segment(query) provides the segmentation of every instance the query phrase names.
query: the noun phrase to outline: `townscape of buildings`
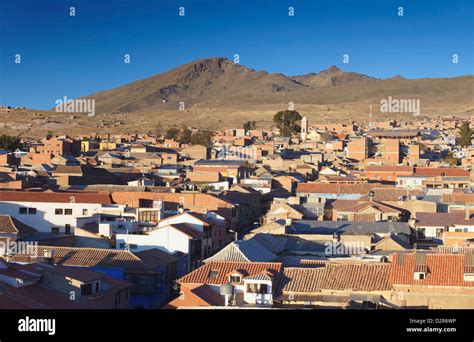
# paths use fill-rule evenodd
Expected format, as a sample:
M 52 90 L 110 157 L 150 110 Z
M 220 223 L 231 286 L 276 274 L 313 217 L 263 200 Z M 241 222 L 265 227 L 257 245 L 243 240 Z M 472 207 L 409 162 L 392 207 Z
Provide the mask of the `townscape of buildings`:
M 213 133 L 210 146 L 186 144 L 160 136 L 131 134 L 72 137 L 51 135 L 40 141 L 23 139 L 18 150 L 0 150 L 0 241 L 4 247 L 0 261 L 0 308 L 84 309 L 141 308 L 153 309 L 218 308 L 395 308 L 474 308 L 474 195 L 472 191 L 474 147 L 457 145 L 458 130 L 465 120 L 453 117 L 417 121 L 312 125 L 304 117 L 301 122 L 301 132 L 289 138 L 280 138 L 278 130 L 232 129 Z

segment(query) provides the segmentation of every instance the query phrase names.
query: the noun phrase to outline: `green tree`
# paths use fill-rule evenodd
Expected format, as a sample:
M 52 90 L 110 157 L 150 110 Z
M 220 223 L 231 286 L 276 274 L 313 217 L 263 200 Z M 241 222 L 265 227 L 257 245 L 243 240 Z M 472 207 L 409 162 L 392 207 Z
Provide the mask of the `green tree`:
M 458 133 L 459 133 L 460 137 L 458 139 L 457 145 L 461 146 L 462 147 L 470 146 L 471 144 L 471 137 L 473 133 L 472 129 L 471 129 L 468 121 L 464 121 L 461 126 Z
M 449 152 L 444 158 L 443 156 L 443 161 L 444 161 L 450 165 L 453 166 L 459 166 L 461 165 L 461 161 L 458 159 L 454 157 L 453 152 Z
M 256 122 L 254 121 L 248 121 L 243 124 L 243 129 L 248 130 L 252 130 L 256 128 Z
M 3 134 L 4 135 L 0 135 L 0 148 L 5 150 L 14 151 L 20 148 L 21 146 L 20 142 L 20 138 Z
M 210 131 L 201 131 L 203 132 L 198 132 L 192 135 L 190 142 L 191 145 L 202 145 L 207 147 L 211 147 L 212 145 L 212 137 L 213 133 Z
M 191 142 L 192 132 L 186 127 L 182 129 L 177 140 L 178 140 L 179 143 L 184 144 L 188 144 Z
M 297 111 L 293 110 L 286 110 L 284 111 L 280 111 L 274 115 L 274 121 L 280 130 L 280 135 L 283 137 L 288 137 L 295 133 L 300 132 L 301 129 L 300 124 L 302 117 Z
M 163 128 L 161 123 L 159 123 L 156 128 L 156 135 L 157 139 L 159 139 L 163 133 Z
M 168 128 L 165 134 L 165 138 L 168 139 L 176 139 L 178 137 L 179 133 L 179 129 L 175 127 L 172 127 Z

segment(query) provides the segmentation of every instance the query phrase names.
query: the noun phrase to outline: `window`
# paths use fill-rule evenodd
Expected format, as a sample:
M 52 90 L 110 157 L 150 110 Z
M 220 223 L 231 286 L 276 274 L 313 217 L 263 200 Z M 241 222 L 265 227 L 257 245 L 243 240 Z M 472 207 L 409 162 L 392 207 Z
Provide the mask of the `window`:
M 27 208 L 23 207 L 20 207 L 19 210 L 19 214 L 23 214 L 21 215 L 27 214 Z
M 208 278 L 211 279 L 215 278 L 217 277 L 219 272 L 216 270 L 211 270 L 208 275 Z
M 425 236 L 426 232 L 426 229 L 425 228 L 422 228 L 418 229 L 418 238 L 420 239 L 424 239 L 426 235 Z
M 55 210 L 55 215 L 63 215 L 63 209 L 57 208 Z
M 81 285 L 81 295 L 88 296 L 88 295 L 92 295 L 92 283 L 88 283 L 90 284 Z
M 59 234 L 60 232 L 60 231 L 59 227 L 52 227 L 51 229 L 51 233 L 54 234 Z
M 443 236 L 444 229 L 442 228 L 437 228 L 436 231 L 436 237 L 438 238 L 442 238 Z
M 37 209 L 35 208 L 28 208 L 28 214 L 31 215 L 36 215 L 37 211 Z
M 426 273 L 422 272 L 415 272 L 414 275 L 414 279 L 417 280 L 424 280 L 426 277 Z
M 237 275 L 233 275 L 229 276 L 229 281 L 232 283 L 240 283 L 241 281 L 241 276 Z
M 267 294 L 268 292 L 268 286 L 269 285 L 265 284 L 249 283 L 251 284 L 247 284 L 247 292 L 251 293 L 260 294 Z
M 72 215 L 72 209 L 65 209 L 64 212 L 65 215 Z
M 70 235 L 71 233 L 71 225 L 69 224 L 65 224 L 65 234 Z
M 88 209 L 82 209 L 82 215 L 88 215 Z
M 337 221 L 348 221 L 349 219 L 348 215 L 346 214 L 340 214 L 339 216 L 338 214 Z

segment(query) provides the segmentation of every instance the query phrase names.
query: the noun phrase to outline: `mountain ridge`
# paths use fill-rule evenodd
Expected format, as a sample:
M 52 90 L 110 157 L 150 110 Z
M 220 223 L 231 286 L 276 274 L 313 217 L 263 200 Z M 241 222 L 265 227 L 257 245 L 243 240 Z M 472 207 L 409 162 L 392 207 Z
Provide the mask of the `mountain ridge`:
M 451 78 L 406 79 L 398 75 L 390 78 L 382 79 L 344 70 L 334 65 L 317 73 L 311 73 L 295 76 L 289 76 L 279 73 L 270 73 L 266 71 L 257 71 L 240 64 L 236 64 L 224 57 L 213 57 L 190 62 L 164 72 L 111 89 L 94 93 L 82 98 L 93 98 L 96 102 L 96 113 L 124 113 L 142 111 L 158 111 L 175 110 L 182 105 L 186 108 L 195 106 L 220 107 L 259 104 L 287 103 L 291 101 L 303 104 L 323 104 L 362 101 L 373 101 L 390 96 L 413 97 L 419 98 L 429 103 L 437 103 L 441 99 L 453 101 L 469 102 L 473 98 L 468 93 L 472 87 L 474 78 L 467 76 Z

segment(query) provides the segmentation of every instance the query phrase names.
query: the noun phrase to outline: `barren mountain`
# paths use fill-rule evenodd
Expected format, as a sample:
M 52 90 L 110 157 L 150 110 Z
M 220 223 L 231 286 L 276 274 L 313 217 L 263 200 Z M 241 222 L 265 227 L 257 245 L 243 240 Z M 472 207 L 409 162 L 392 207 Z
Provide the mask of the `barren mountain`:
M 447 78 L 405 79 L 398 75 L 384 80 L 352 72 L 347 72 L 333 66 L 323 71 L 300 76 L 286 76 L 282 74 L 270 74 L 264 71 L 256 71 L 222 58 L 210 58 L 189 63 L 166 72 L 113 89 L 92 94 L 86 97 L 96 99 L 96 113 L 126 113 L 142 111 L 157 111 L 178 110 L 181 101 L 185 108 L 239 108 L 244 109 L 252 106 L 278 104 L 287 104 L 290 100 L 296 104 L 312 104 L 316 105 L 339 104 L 358 102 L 378 102 L 388 96 L 421 100 L 424 105 L 449 106 L 455 104 L 462 111 L 462 107 L 474 105 L 473 94 L 474 76 Z
M 177 103 L 182 101 L 187 108 L 197 102 L 210 101 L 223 101 L 227 99 L 245 100 L 256 95 L 272 94 L 282 92 L 293 91 L 306 87 L 281 74 L 272 74 L 262 71 L 258 72 L 232 62 L 224 58 L 210 58 L 186 64 L 172 70 L 110 90 L 92 94 L 86 97 L 96 99 L 97 113 L 108 112 L 131 112 L 140 110 L 167 109 L 177 109 Z
M 305 75 L 290 77 L 295 81 L 311 88 L 315 88 L 329 86 L 334 86 L 341 85 L 354 82 L 369 81 L 377 80 L 376 78 L 370 77 L 365 75 L 352 72 L 346 72 L 342 70 L 335 66 L 331 66 L 331 67 L 319 73 L 310 73 Z
M 256 71 L 222 58 L 209 58 L 186 64 L 164 73 L 159 74 L 112 89 L 95 93 L 85 97 L 96 99 L 96 115 L 92 118 L 83 113 L 76 114 L 29 110 L 0 113 L 0 133 L 43 136 L 49 131 L 59 134 L 106 132 L 114 133 L 154 131 L 157 126 L 185 125 L 211 129 L 239 127 L 247 120 L 256 121 L 259 128 L 270 128 L 273 124 L 272 118 L 277 111 L 288 108 L 289 102 L 293 102 L 296 110 L 309 118 L 312 123 L 384 120 L 391 118 L 410 121 L 414 117 L 408 113 L 380 113 L 380 101 L 389 97 L 397 99 L 420 99 L 421 116 L 474 116 L 474 75 L 450 78 L 405 79 L 399 75 L 386 79 L 379 79 L 331 67 L 325 71 L 299 76 L 286 76 L 282 74 L 270 74 L 264 71 Z M 370 106 L 372 115 L 368 115 Z M 180 107 L 181 101 L 185 109 Z

